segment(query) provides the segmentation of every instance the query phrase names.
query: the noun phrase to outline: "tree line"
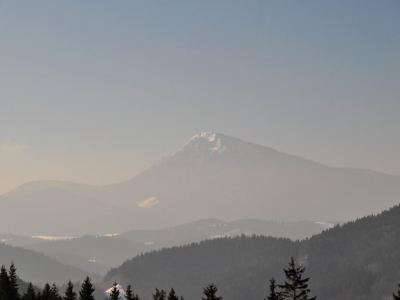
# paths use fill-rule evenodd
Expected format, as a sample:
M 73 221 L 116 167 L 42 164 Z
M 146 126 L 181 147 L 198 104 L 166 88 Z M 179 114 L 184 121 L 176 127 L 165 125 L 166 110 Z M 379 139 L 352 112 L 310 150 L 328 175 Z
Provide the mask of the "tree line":
M 74 290 L 74 286 L 71 281 L 68 282 L 64 297 L 60 295 L 58 287 L 54 283 L 51 285 L 47 282 L 42 291 L 36 292 L 32 283 L 29 284 L 25 292 L 21 296 L 19 293 L 19 285 L 17 279 L 16 268 L 12 262 L 8 271 L 3 264 L 0 270 L 0 300 L 95 300 L 93 293 L 95 289 L 88 275 L 82 284 L 78 295 Z M 287 269 L 283 269 L 286 279 L 283 284 L 276 284 L 276 280 L 273 277 L 270 281 L 269 294 L 264 300 L 316 300 L 316 296 L 309 298 L 310 290 L 308 287 L 309 278 L 302 278 L 305 268 L 301 266 L 296 266 L 293 258 L 292 258 Z M 122 300 L 122 296 L 127 300 L 141 300 L 139 296 L 132 291 L 131 285 L 127 286 L 125 293 L 121 293 L 117 283 L 115 282 L 112 287 L 109 297 L 105 300 Z M 152 296 L 153 300 L 185 300 L 183 296 L 178 296 L 173 287 L 167 295 L 166 291 L 161 289 L 156 288 L 155 292 Z M 222 300 L 223 298 L 217 295 L 218 288 L 213 284 L 209 284 L 203 291 L 203 295 L 202 300 Z M 393 300 L 400 300 L 400 285 L 399 283 L 397 294 L 392 294 Z

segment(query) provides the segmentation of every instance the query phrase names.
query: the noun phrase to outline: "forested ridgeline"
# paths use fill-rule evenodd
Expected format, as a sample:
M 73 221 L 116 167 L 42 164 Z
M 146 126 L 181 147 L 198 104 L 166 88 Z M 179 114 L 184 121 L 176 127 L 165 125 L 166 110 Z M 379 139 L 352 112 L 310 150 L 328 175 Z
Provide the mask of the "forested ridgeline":
M 55 284 L 51 285 L 47 283 L 42 290 L 38 290 L 30 282 L 27 286 L 25 292 L 21 295 L 19 291 L 19 285 L 15 267 L 12 262 L 8 272 L 3 265 L 0 271 L 0 299 L 5 300 L 95 300 L 94 296 L 95 288 L 88 276 L 81 285 L 79 293 L 74 292 L 74 286 L 70 280 L 64 287 L 64 296 L 61 295 L 59 288 Z M 296 267 L 292 257 L 289 268 L 283 270 L 286 278 L 282 285 L 276 285 L 276 281 L 273 277 L 270 281 L 270 287 L 267 299 L 270 300 L 291 300 L 289 299 L 315 300 L 315 297 L 309 298 L 310 291 L 308 287 L 309 278 L 303 278 L 304 267 Z M 105 297 L 106 300 L 141 300 L 140 296 L 134 293 L 130 284 L 128 284 L 125 291 L 115 282 L 112 287 L 97 299 Z M 181 295 L 180 298 L 172 287 L 167 295 L 166 290 L 155 288 L 155 292 L 151 295 L 153 300 L 182 300 L 186 299 Z M 209 284 L 203 291 L 203 295 L 202 300 L 222 300 L 222 297 L 217 295 L 218 288 L 213 284 Z
M 243 236 L 235 238 L 219 239 L 205 241 L 195 244 L 145 253 L 126 262 L 119 267 L 110 271 L 105 279 L 104 289 L 115 281 L 132 283 L 132 288 L 146 299 L 150 298 L 153 290 L 157 287 L 167 290 L 172 287 L 176 287 L 189 299 L 194 299 L 202 292 L 202 288 L 211 282 L 219 286 L 224 299 L 261 299 L 268 289 L 265 283 L 274 276 L 279 280 L 283 280 L 282 268 L 286 267 L 288 258 L 297 256 L 299 252 L 299 242 L 293 242 L 288 239 L 256 236 L 250 237 Z
M 15 266 L 12 262 L 8 272 L 3 265 L 0 271 L 0 300 L 95 300 L 95 287 L 87 276 L 81 286 L 79 293 L 74 292 L 74 286 L 71 281 L 62 287 L 65 296 L 61 295 L 60 290 L 56 284 L 51 285 L 47 282 L 42 291 L 30 284 L 22 284 L 26 291 L 21 295 L 19 291 L 20 285 Z M 288 269 L 283 269 L 284 279 L 279 285 L 274 277 L 269 280 L 269 288 L 267 296 L 264 300 L 316 300 L 317 296 L 310 296 L 311 292 L 309 288 L 309 277 L 304 277 L 305 271 L 305 267 L 300 265 L 296 266 L 294 259 L 291 258 Z M 141 300 L 140 296 L 134 293 L 130 284 L 127 284 L 125 292 L 116 281 L 111 288 L 104 293 L 98 293 L 97 299 L 114 300 Z M 185 300 L 183 295 L 179 296 L 172 287 L 168 295 L 164 289 L 155 288 L 155 292 L 147 299 L 160 300 Z M 217 294 L 218 288 L 212 283 L 204 287 L 202 300 L 222 300 L 223 298 Z M 392 297 L 380 297 L 386 299 L 400 300 L 400 284 L 398 284 L 398 289 L 396 293 L 392 293 Z
M 274 276 L 280 283 L 284 278 L 280 271 L 285 267 L 288 257 L 294 257 L 296 262 L 307 267 L 306 275 L 314 279 L 310 283 L 311 290 L 322 300 L 366 300 L 387 299 L 400 279 L 400 206 L 397 206 L 376 216 L 369 216 L 326 231 L 309 239 L 293 242 L 287 239 L 258 236 L 229 238 L 204 241 L 196 244 L 150 252 L 136 257 L 113 269 L 106 275 L 104 287 L 109 286 L 115 279 L 119 282 L 131 282 L 133 289 L 148 299 L 155 288 L 160 287 L 167 290 L 171 287 L 177 287 L 188 299 L 195 298 L 201 291 L 201 287 L 213 281 L 220 289 L 221 295 L 227 299 L 261 299 L 267 292 L 266 282 Z

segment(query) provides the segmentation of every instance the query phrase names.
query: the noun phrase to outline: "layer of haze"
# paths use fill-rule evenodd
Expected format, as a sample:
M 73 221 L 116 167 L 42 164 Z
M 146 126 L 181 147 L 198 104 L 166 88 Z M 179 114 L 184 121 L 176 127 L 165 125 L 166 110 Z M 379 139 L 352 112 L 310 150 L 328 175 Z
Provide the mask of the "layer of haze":
M 102 184 L 126 180 L 141 172 L 160 158 L 175 151 L 196 133 L 204 131 L 220 132 L 333 166 L 367 168 L 400 175 L 400 1 L 233 1 L 0 1 L 0 83 L 0 194 L 26 181 L 37 179 L 54 179 L 96 184 Z

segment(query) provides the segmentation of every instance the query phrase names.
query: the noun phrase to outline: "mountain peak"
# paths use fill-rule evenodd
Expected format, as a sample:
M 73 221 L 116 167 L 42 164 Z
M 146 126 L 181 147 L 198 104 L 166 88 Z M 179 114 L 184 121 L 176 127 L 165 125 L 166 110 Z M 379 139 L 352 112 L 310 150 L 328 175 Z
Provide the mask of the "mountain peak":
M 244 141 L 240 139 L 222 134 L 213 132 L 202 132 L 193 136 L 184 147 L 179 150 L 168 157 L 166 159 L 170 161 L 186 161 L 199 162 L 211 157 L 214 157 L 229 153 L 234 154 L 245 155 L 256 152 L 254 148 L 261 147 Z
M 198 139 L 204 139 L 210 142 L 214 142 L 217 137 L 217 136 L 221 136 L 221 134 L 219 134 L 212 132 L 201 132 L 203 133 L 196 134 L 190 141 Z

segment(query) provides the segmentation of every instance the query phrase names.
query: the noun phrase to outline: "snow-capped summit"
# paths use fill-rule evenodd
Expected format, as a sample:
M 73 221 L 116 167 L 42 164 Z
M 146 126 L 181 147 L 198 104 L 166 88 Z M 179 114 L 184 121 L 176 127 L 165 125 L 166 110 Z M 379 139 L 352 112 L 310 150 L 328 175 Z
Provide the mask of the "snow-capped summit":
M 224 135 L 211 132 L 203 132 L 199 134 L 197 134 L 192 138 L 191 138 L 185 146 L 173 154 L 172 156 L 180 156 L 185 155 L 194 158 L 200 159 L 205 157 L 211 154 L 218 154 L 222 153 L 227 150 L 227 143 L 230 138 Z
M 218 133 L 210 132 L 202 132 L 192 137 L 185 146 L 165 159 L 163 160 L 177 161 L 179 160 L 184 161 L 201 162 L 211 157 L 220 156 L 224 154 L 239 156 L 257 156 L 262 148 L 269 151 L 274 150 L 247 142 L 237 138 Z
M 221 136 L 221 134 L 219 134 L 211 132 L 203 132 L 199 134 L 196 134 L 192 139 L 191 137 L 190 141 L 195 140 L 201 138 L 205 139 L 211 142 L 215 140 L 217 136 L 217 135 Z

